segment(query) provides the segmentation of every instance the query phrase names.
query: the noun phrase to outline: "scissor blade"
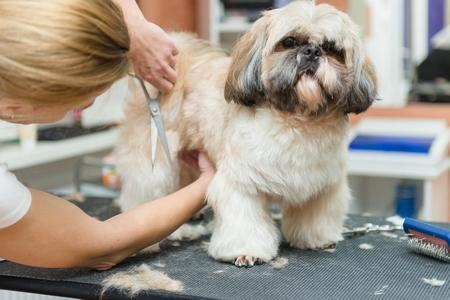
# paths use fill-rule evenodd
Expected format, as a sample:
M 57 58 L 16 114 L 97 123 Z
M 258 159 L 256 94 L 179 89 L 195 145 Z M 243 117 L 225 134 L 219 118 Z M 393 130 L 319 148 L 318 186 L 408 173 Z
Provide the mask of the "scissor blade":
M 162 118 L 161 115 L 157 115 L 153 117 L 154 122 L 157 128 L 158 134 L 160 140 L 167 158 L 170 164 L 172 164 L 169 147 L 166 134 L 165 135 L 165 131 Z
M 165 129 L 163 124 L 163 120 L 161 116 L 161 112 L 159 102 L 159 98 L 151 98 L 145 86 L 145 83 L 140 79 L 139 81 L 141 85 L 148 103 L 151 115 L 152 133 L 152 159 L 153 167 L 156 159 L 157 140 L 158 136 L 161 141 L 163 147 L 167 158 L 170 164 L 172 164 L 167 138 L 165 133 Z M 153 135 L 155 127 L 158 135 L 154 134 Z
M 158 130 L 154 119 L 151 116 L 151 152 L 152 168 L 154 168 L 156 160 L 156 156 L 158 139 L 158 134 L 157 132 Z
M 148 102 L 150 98 L 151 100 L 151 98 L 145 86 L 145 84 L 143 80 L 139 79 L 138 81 L 139 81 L 142 88 L 145 96 L 147 100 Z

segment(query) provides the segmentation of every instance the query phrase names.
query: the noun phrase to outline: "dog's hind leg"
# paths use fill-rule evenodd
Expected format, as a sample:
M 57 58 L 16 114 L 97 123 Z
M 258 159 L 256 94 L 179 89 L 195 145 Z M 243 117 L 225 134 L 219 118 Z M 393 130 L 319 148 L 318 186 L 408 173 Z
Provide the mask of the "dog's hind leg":
M 118 158 L 118 170 L 122 180 L 122 188 L 120 196 L 116 201 L 122 211 L 126 211 L 143 203 L 166 196 L 193 182 L 196 176 L 185 166 L 178 160 L 178 151 L 180 150 L 178 134 L 173 131 L 167 131 L 167 136 L 170 147 L 172 162 L 170 166 L 161 147 L 158 148 L 158 156 L 154 166 L 152 169 L 151 154 L 149 149 L 149 145 L 137 147 L 130 144 L 124 144 L 119 146 L 116 151 Z M 169 237 L 170 240 L 193 240 L 209 233 L 205 226 L 186 224 L 182 226 Z M 140 138 L 147 137 L 147 135 L 143 134 Z M 155 245 L 149 247 L 149 249 L 154 249 Z
M 179 149 L 179 142 L 178 133 L 171 131 L 166 132 L 171 152 L 172 162 L 172 167 L 169 163 L 160 144 L 157 150 L 157 158 L 154 166 L 152 166 L 151 157 L 151 151 L 149 146 L 149 142 L 143 141 L 143 145 L 147 144 L 147 147 L 143 146 L 137 146 L 130 143 L 121 145 L 116 149 L 116 153 L 118 160 L 118 171 L 122 181 L 122 187 L 120 195 L 116 202 L 122 211 L 126 211 L 143 203 L 149 201 L 165 196 L 174 192 L 180 188 L 180 173 L 181 167 L 177 157 Z M 150 140 L 150 137 L 145 135 L 143 138 Z
M 263 195 L 257 192 L 255 188 L 250 188 L 242 183 L 238 184 L 235 177 L 226 174 L 226 168 L 219 168 L 215 176 L 208 189 L 208 203 L 213 207 L 215 214 L 215 225 L 208 251 L 210 255 L 217 260 L 231 262 L 240 267 L 243 266 L 250 267 L 260 262 L 265 262 L 269 261 L 277 255 L 280 238 L 279 232 L 274 223 L 271 216 L 267 201 Z

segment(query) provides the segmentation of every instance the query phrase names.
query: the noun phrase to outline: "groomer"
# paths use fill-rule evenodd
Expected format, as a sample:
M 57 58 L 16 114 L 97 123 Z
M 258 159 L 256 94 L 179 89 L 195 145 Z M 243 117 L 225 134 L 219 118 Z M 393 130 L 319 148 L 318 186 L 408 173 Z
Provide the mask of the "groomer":
M 163 92 L 170 91 L 176 80 L 175 65 L 176 49 L 167 36 L 159 27 L 145 20 L 134 0 L 0 0 L 0 119 L 21 124 L 52 122 L 62 118 L 68 111 L 87 107 L 116 81 L 126 75 L 132 62 L 136 74 L 150 82 Z M 199 179 L 185 188 L 169 196 L 148 203 L 103 222 L 90 217 L 70 203 L 46 193 L 24 187 L 0 160 L 0 257 L 22 264 L 43 267 L 90 267 L 98 269 L 108 269 L 135 252 L 164 238 L 185 222 L 203 206 L 206 189 L 215 172 L 214 167 L 204 154 L 186 156 L 187 160 L 200 171 Z

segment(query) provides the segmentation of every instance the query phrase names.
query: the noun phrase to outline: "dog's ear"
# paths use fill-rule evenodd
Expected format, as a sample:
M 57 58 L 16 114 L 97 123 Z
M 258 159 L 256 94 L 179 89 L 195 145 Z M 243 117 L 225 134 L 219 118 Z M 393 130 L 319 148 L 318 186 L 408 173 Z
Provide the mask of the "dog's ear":
M 267 23 L 266 17 L 262 17 L 254 24 L 250 31 L 243 35 L 236 45 L 232 55 L 232 59 L 225 86 L 225 98 L 228 102 L 232 101 L 247 106 L 252 106 L 263 102 L 265 97 L 264 86 L 261 78 L 262 54 L 266 41 L 267 31 L 266 33 Z
M 377 80 L 374 67 L 370 60 L 365 57 L 362 63 L 356 63 L 355 70 L 355 75 L 353 85 L 347 97 L 345 108 L 345 113 L 353 113 L 358 114 L 367 110 L 371 105 L 375 99 L 377 95 Z

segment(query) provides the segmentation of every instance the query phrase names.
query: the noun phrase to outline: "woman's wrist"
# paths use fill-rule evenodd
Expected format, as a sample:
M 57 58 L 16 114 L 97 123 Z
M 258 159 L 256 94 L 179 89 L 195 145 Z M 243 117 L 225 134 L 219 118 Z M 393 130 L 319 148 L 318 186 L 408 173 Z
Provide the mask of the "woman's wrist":
M 205 197 L 209 185 L 211 182 L 215 174 L 214 172 L 205 172 L 207 173 L 202 173 L 198 179 L 197 180 L 198 183 L 202 186 Z
M 147 22 L 137 3 L 135 0 L 113 0 L 121 9 L 123 13 L 125 21 L 127 24 L 129 29 L 134 28 L 132 27 L 138 26 L 143 22 Z

